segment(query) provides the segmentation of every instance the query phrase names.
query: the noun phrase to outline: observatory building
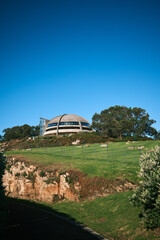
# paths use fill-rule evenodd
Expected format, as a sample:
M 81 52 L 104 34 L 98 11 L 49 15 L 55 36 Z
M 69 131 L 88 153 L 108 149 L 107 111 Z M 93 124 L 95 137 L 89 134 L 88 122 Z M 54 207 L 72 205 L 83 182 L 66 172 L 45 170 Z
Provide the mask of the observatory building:
M 91 126 L 89 122 L 84 118 L 83 117 L 72 114 L 64 114 L 51 119 L 50 121 L 43 118 L 40 118 L 40 135 L 55 135 L 66 134 L 84 132 L 90 132 L 91 130 Z

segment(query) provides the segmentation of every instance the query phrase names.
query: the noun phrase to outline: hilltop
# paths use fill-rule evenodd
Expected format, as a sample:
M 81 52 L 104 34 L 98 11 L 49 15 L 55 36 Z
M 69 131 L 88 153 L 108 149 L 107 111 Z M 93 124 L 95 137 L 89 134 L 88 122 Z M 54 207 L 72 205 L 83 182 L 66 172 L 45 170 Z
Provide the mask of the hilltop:
M 13 139 L 9 141 L 1 142 L 1 149 L 5 151 L 14 150 L 26 149 L 33 148 L 45 147 L 62 146 L 71 146 L 74 141 L 79 140 L 79 142 L 78 142 L 80 145 L 85 144 L 101 143 L 112 142 L 120 142 L 133 141 L 137 140 L 138 141 L 153 140 L 152 138 L 144 137 L 136 137 L 138 138 L 132 137 L 124 137 L 123 139 L 107 137 L 106 136 L 99 133 L 93 132 L 89 133 L 83 133 L 64 135 L 44 136 L 30 137 L 26 137 L 22 139 Z

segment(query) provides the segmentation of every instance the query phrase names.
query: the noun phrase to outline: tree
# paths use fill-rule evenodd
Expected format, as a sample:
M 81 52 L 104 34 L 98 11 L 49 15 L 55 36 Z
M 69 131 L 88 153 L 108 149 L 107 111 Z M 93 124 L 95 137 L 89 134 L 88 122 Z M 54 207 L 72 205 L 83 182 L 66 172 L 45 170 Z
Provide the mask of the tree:
M 8 128 L 3 130 L 4 135 L 3 137 L 4 141 L 8 141 L 12 139 L 21 139 L 27 137 L 31 137 L 40 135 L 39 134 L 39 128 L 40 130 L 39 126 L 30 126 L 26 124 L 22 125 L 24 126 L 16 126 L 12 128 Z
M 124 127 L 126 120 L 125 122 L 127 112 L 127 108 L 123 106 L 124 107 L 118 106 L 114 106 L 116 107 L 111 107 L 102 111 L 101 114 L 95 114 L 92 119 L 93 122 L 92 123 L 93 128 L 106 134 L 107 136 L 112 137 L 112 136 L 122 138 L 122 135 L 124 131 Z
M 143 136 L 148 135 L 152 136 L 154 135 L 156 131 L 155 129 L 150 126 L 156 122 L 156 121 L 152 119 L 150 121 L 149 116 L 149 114 L 145 112 L 147 111 L 141 108 L 136 108 L 136 107 L 132 109 L 132 134 L 135 136 Z
M 160 131 L 159 131 L 155 133 L 154 138 L 154 139 L 159 140 L 160 140 Z
M 152 124 L 156 121 L 152 119 L 149 119 L 149 115 L 144 109 L 140 108 L 128 108 L 124 106 L 119 106 L 117 105 L 104 110 L 99 114 L 95 113 L 93 116 L 92 121 L 92 127 L 96 130 L 101 132 L 107 136 L 110 137 L 117 137 L 121 139 L 122 137 L 127 136 L 144 136 L 148 135 L 151 136 L 155 135 L 157 131 L 152 126 Z
M 153 148 L 151 152 L 141 155 L 140 160 L 140 170 L 139 177 L 140 177 L 142 181 L 141 181 L 139 186 L 135 191 L 131 199 L 130 198 L 131 202 L 134 206 L 139 206 L 141 211 L 140 215 L 139 215 L 142 219 L 145 226 L 145 227 L 153 229 L 153 228 L 157 228 L 160 224 L 160 147 L 156 146 L 154 150 Z

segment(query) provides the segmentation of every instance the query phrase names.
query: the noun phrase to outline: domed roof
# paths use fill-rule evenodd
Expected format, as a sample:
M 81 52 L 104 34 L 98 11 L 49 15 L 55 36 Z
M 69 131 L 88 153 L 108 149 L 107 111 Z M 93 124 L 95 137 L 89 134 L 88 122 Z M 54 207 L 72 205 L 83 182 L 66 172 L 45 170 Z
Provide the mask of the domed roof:
M 80 116 L 79 116 L 72 114 L 65 114 L 63 115 L 62 115 L 55 117 L 48 122 L 48 124 L 52 123 L 63 122 L 86 122 L 90 124 L 86 119 Z
M 90 128 L 90 123 L 84 118 L 83 117 L 72 114 L 65 114 L 55 117 L 46 123 L 44 135 L 56 135 L 70 133 L 76 133 L 84 131 L 87 132 L 91 131 Z

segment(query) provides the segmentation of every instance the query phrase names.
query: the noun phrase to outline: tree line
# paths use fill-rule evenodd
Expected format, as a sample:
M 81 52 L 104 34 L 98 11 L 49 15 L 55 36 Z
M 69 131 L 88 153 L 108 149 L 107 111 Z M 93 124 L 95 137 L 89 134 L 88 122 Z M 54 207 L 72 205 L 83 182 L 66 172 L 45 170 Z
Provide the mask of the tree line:
M 134 108 L 116 105 L 116 106 L 103 110 L 100 114 L 96 113 L 93 115 L 92 122 L 92 128 L 96 130 L 96 131 L 106 135 L 108 137 L 118 138 L 122 139 L 123 137 L 130 136 L 136 137 L 140 136 L 143 137 L 147 136 L 151 136 L 157 139 L 158 138 L 160 137 L 160 132 L 156 132 L 158 131 L 152 126 L 156 121 L 150 118 L 149 114 L 144 109 L 135 107 Z
M 92 129 L 101 134 L 107 137 L 119 138 L 121 139 L 125 137 L 139 137 L 151 136 L 155 139 L 160 139 L 160 133 L 152 126 L 156 121 L 150 118 L 149 114 L 147 113 L 145 109 L 134 107 L 134 108 L 116 105 L 107 109 L 102 110 L 100 114 L 95 113 L 92 118 Z M 32 137 L 40 135 L 40 126 L 30 126 L 25 124 L 22 126 L 16 126 L 12 128 L 7 128 L 3 130 L 4 136 L 0 136 L 0 140 L 7 141 L 14 139 L 21 139 L 27 137 Z
M 32 126 L 25 124 L 21 126 L 16 126 L 11 128 L 7 128 L 3 130 L 3 134 L 4 132 L 3 138 L 1 135 L 1 140 L 6 141 L 8 141 L 14 139 L 21 139 L 27 137 L 31 137 L 38 136 L 40 133 L 40 127 L 38 126 Z

